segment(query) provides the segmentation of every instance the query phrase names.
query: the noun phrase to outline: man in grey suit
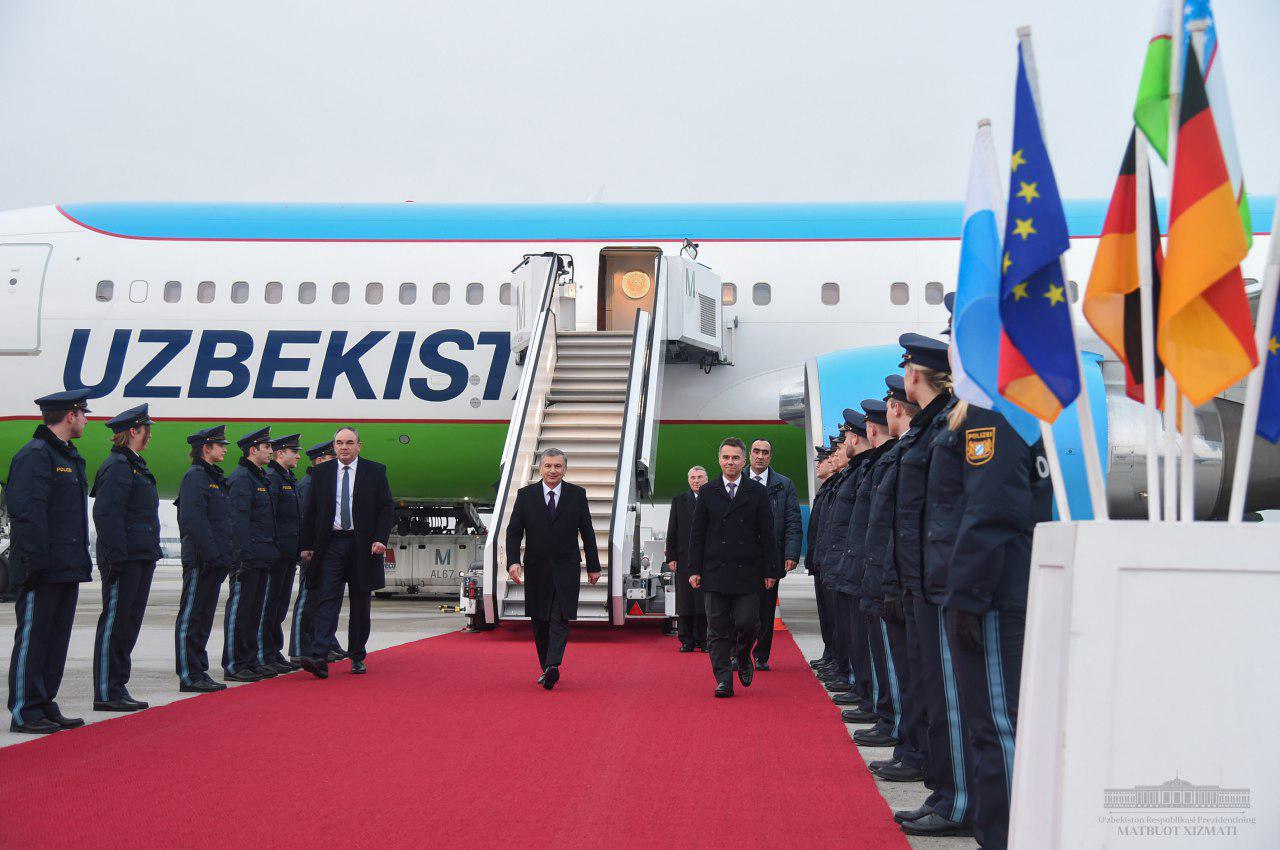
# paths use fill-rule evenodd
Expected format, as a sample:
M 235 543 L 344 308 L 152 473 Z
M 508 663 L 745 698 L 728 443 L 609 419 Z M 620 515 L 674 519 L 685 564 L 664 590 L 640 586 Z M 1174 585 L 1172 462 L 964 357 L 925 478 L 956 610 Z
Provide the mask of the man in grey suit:
M 777 551 L 783 562 L 784 573 L 790 573 L 798 564 L 802 539 L 801 516 L 796 488 L 790 479 L 771 468 L 772 446 L 768 439 L 757 439 L 751 445 L 748 478 L 765 486 L 771 506 Z M 762 589 L 760 593 L 759 628 L 753 650 L 756 670 L 768 671 L 773 638 L 775 613 L 778 596 L 778 584 Z

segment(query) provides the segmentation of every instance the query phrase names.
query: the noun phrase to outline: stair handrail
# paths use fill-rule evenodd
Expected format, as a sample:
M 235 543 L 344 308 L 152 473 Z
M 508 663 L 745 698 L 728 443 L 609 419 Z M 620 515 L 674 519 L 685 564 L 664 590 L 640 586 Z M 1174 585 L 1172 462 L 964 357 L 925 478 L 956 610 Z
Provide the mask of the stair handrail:
M 640 498 L 651 499 L 656 482 L 657 424 L 667 343 L 668 266 L 666 256 L 659 258 L 659 267 L 655 285 L 654 311 L 648 341 L 648 355 L 642 390 L 643 418 L 637 461 L 637 487 Z
M 621 625 L 624 619 L 623 579 L 629 574 L 632 548 L 628 541 L 634 539 L 634 522 L 630 515 L 636 507 L 636 458 L 639 448 L 639 439 L 644 417 L 644 370 L 648 360 L 651 337 L 652 317 L 647 311 L 637 310 L 629 360 L 627 386 L 623 410 L 622 431 L 620 436 L 615 488 L 612 501 L 608 539 L 609 545 L 609 619 L 612 625 Z

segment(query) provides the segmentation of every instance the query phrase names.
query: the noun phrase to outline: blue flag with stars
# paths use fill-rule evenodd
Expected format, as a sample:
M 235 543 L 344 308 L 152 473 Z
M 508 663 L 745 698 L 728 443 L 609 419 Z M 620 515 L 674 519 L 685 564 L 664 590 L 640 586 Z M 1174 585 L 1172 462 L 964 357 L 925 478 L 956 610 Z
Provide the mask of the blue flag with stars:
M 1280 441 L 1280 310 L 1277 310 L 1273 319 L 1271 331 L 1265 350 L 1262 352 L 1265 357 L 1264 381 L 1260 400 L 1256 432 L 1260 436 L 1273 443 Z
M 1073 334 L 1073 319 L 1060 259 L 1069 246 L 1066 218 L 1046 148 L 1020 45 L 1016 90 L 1010 186 L 1005 229 L 1000 296 L 1000 314 L 1008 345 L 1001 355 L 999 389 L 1004 396 L 1048 423 L 1080 394 L 1080 374 Z

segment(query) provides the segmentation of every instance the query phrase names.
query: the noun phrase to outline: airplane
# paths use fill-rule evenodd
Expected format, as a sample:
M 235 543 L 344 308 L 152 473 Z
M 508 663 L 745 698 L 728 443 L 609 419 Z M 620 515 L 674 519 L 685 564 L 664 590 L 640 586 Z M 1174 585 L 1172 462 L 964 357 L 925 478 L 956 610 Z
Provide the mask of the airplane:
M 536 323 L 552 313 L 565 364 L 557 374 L 586 388 L 580 402 L 563 401 L 562 419 L 577 408 L 612 434 L 610 452 L 589 485 L 603 520 L 617 529 L 643 502 L 660 504 L 683 489 L 686 469 L 698 463 L 714 470 L 716 446 L 725 435 L 772 440 L 777 468 L 796 482 L 804 502 L 811 486 L 812 434 L 835 427 L 828 410 L 822 427 L 805 429 L 779 411 L 803 384 L 807 364 L 838 350 L 890 345 L 906 330 L 937 336 L 948 322 L 943 300 L 956 275 L 962 207 L 959 203 L 572 205 L 77 203 L 0 212 L 0 352 L 8 379 L 0 407 L 0 458 L 12 457 L 38 422 L 32 398 L 63 388 L 91 387 L 95 422 L 145 400 L 158 423 L 147 455 L 163 496 L 171 498 L 188 463 L 186 435 L 209 424 L 227 423 L 230 439 L 266 423 L 278 434 L 301 432 L 304 445 L 329 438 L 339 424 L 356 426 L 368 455 L 388 464 L 400 507 L 496 507 L 529 476 L 515 464 L 522 449 L 509 428 L 537 393 Z M 649 456 L 633 492 L 618 498 L 619 427 L 627 415 L 628 375 L 656 374 L 640 425 Z M 1065 203 L 1073 244 L 1066 258 L 1075 310 L 1093 258 L 1107 203 L 1087 200 Z M 704 342 L 656 339 L 637 369 L 637 315 L 650 316 L 649 335 L 677 308 L 654 308 L 663 297 L 703 308 Z M 548 434 L 564 433 L 571 479 L 591 469 L 573 461 L 601 439 L 547 419 Z M 489 623 L 501 617 L 504 590 L 491 563 L 479 591 Z M 91 427 L 78 445 L 92 472 L 108 450 L 107 432 Z M 620 623 L 622 599 L 653 600 L 626 592 L 616 570 L 609 584 L 604 618 Z M 1270 234 L 1259 233 L 1243 269 L 1246 278 L 1260 279 Z M 591 368 L 622 385 L 592 401 Z M 614 559 L 639 555 L 639 534 L 631 529 Z M 1257 198 L 1254 221 L 1269 221 L 1272 199 Z M 834 409 L 884 392 L 870 384 Z M 486 557 L 495 563 L 499 535 L 491 534 Z

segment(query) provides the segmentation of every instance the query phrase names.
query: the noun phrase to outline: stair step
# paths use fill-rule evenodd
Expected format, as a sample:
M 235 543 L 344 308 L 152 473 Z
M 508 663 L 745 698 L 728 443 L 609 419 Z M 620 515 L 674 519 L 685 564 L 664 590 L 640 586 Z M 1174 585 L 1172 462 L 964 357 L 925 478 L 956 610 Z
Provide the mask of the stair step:
M 610 387 L 625 387 L 628 375 L 628 370 L 624 368 L 589 370 L 577 367 L 565 368 L 558 367 L 554 372 L 551 387 L 558 387 L 593 385 L 606 385 Z
M 557 341 L 566 340 L 572 342 L 578 342 L 588 340 L 617 340 L 621 339 L 630 340 L 633 336 L 633 331 L 565 331 L 557 333 Z
M 547 399 L 549 403 L 570 402 L 600 402 L 613 401 L 620 402 L 625 401 L 625 389 L 602 391 L 585 391 L 579 388 L 562 389 L 558 391 L 553 388 L 548 392 Z
M 568 412 L 601 414 L 612 413 L 621 415 L 624 406 L 621 402 L 609 401 L 605 402 L 562 402 L 547 406 L 544 412 Z
M 548 424 L 545 420 L 539 436 L 540 441 L 561 440 L 607 440 L 616 444 L 618 438 L 618 427 L 607 424 L 584 424 L 552 422 Z
M 554 408 L 548 408 L 543 415 L 543 429 L 553 428 L 611 428 L 615 433 L 620 432 L 623 420 L 622 412 L 600 412 L 558 411 Z
M 623 350 L 613 351 L 606 350 L 602 353 L 592 353 L 582 350 L 570 348 L 558 354 L 556 366 L 572 366 L 576 368 L 591 368 L 595 367 L 606 368 L 627 368 L 630 361 L 629 352 Z

